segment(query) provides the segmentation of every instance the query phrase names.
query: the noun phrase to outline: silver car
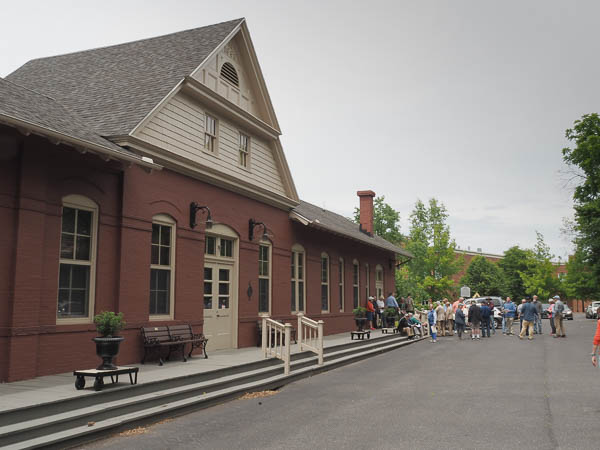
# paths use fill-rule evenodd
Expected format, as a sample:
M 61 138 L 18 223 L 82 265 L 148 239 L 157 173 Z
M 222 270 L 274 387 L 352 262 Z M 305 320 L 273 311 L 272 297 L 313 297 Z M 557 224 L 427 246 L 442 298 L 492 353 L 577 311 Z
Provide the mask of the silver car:
M 598 309 L 600 306 L 600 301 L 595 301 L 590 304 L 586 309 L 585 313 L 585 317 L 589 319 L 597 319 L 598 317 Z

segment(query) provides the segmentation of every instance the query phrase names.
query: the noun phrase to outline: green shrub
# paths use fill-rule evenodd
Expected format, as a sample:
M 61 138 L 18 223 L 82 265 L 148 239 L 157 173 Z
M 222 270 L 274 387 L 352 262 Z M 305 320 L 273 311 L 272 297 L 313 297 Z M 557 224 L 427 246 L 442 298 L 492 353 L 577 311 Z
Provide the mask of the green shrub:
M 121 312 L 117 314 L 111 311 L 103 311 L 94 317 L 94 322 L 96 326 L 98 333 L 103 337 L 112 337 L 117 336 L 119 332 L 127 325 L 123 318 L 123 313 Z
M 364 317 L 366 317 L 367 309 L 364 307 L 360 306 L 352 310 L 355 317 L 359 318 Z

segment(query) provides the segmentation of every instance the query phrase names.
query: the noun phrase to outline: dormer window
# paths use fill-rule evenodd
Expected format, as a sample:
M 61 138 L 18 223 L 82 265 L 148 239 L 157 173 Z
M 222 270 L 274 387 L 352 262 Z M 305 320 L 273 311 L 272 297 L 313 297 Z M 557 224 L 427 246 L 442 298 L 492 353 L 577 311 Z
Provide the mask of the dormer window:
M 234 66 L 231 63 L 227 62 L 222 65 L 220 75 L 221 77 L 233 85 L 239 88 L 239 80 L 237 72 Z

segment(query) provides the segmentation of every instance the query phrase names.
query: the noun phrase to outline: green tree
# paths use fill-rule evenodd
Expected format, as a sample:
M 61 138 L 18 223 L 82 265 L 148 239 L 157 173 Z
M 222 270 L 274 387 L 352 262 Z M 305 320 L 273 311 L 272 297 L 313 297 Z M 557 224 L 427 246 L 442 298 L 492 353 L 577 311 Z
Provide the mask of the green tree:
M 500 296 L 504 294 L 504 280 L 502 271 L 497 264 L 493 263 L 483 256 L 476 256 L 471 261 L 464 275 L 461 280 L 461 284 L 471 287 L 472 293 L 478 292 L 481 295 L 485 295 Z
M 394 244 L 398 245 L 403 241 L 403 237 L 400 231 L 400 213 L 392 208 L 389 204 L 385 203 L 385 196 L 381 196 L 374 199 L 374 233 Z M 354 214 L 354 223 L 360 223 L 360 209 L 355 207 Z
M 584 300 L 594 298 L 597 287 L 597 281 L 590 269 L 586 266 L 584 258 L 580 251 L 576 251 L 567 263 L 567 273 L 564 282 L 564 290 L 567 297 L 581 300 L 583 306 Z
M 452 276 L 458 273 L 464 263 L 456 259 L 455 252 L 456 245 L 450 234 L 450 229 L 446 222 L 448 215 L 445 206 L 432 197 L 427 206 L 418 199 L 410 216 L 410 230 L 405 248 L 415 256 L 403 267 L 397 279 L 397 289 L 403 296 L 409 292 L 418 300 L 422 301 L 429 297 L 438 298 L 452 294 L 455 283 Z
M 572 294 L 579 298 L 600 299 L 600 116 L 596 113 L 583 115 L 581 119 L 575 121 L 573 128 L 566 130 L 566 138 L 574 144 L 573 148 L 566 147 L 562 150 L 564 162 L 571 168 L 573 179 L 578 181 L 574 192 L 575 228 L 576 236 L 574 241 L 576 248 L 577 264 L 593 275 L 590 280 L 586 277 L 572 278 L 569 287 Z
M 531 256 L 529 251 L 518 246 L 513 246 L 504 252 L 504 258 L 498 262 L 503 274 L 505 287 L 505 294 L 513 299 L 513 300 L 518 301 L 526 296 L 526 292 L 523 280 L 520 275 L 521 272 L 527 272 L 528 268 L 528 262 Z
M 549 247 L 545 244 L 544 239 L 542 234 L 536 231 L 537 238 L 535 248 L 527 252 L 527 256 L 526 263 L 527 269 L 519 272 L 526 293 L 531 296 L 536 295 L 543 301 L 561 291 L 561 286 L 560 281 L 556 275 L 554 266 L 551 261 L 552 256 Z

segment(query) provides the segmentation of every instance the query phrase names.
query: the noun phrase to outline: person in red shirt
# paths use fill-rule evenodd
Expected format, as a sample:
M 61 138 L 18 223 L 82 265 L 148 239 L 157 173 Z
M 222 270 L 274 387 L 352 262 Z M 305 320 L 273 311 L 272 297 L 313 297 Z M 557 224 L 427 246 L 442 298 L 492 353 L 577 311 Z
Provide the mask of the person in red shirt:
M 374 297 L 370 296 L 367 301 L 367 308 L 366 306 L 367 312 L 367 326 L 372 330 L 376 329 L 373 326 L 373 321 L 375 310 L 373 303 Z
M 592 363 L 594 367 L 598 367 L 598 355 L 600 344 L 600 320 L 598 320 L 597 325 L 597 327 L 593 341 L 593 350 L 591 354 L 592 358 Z

